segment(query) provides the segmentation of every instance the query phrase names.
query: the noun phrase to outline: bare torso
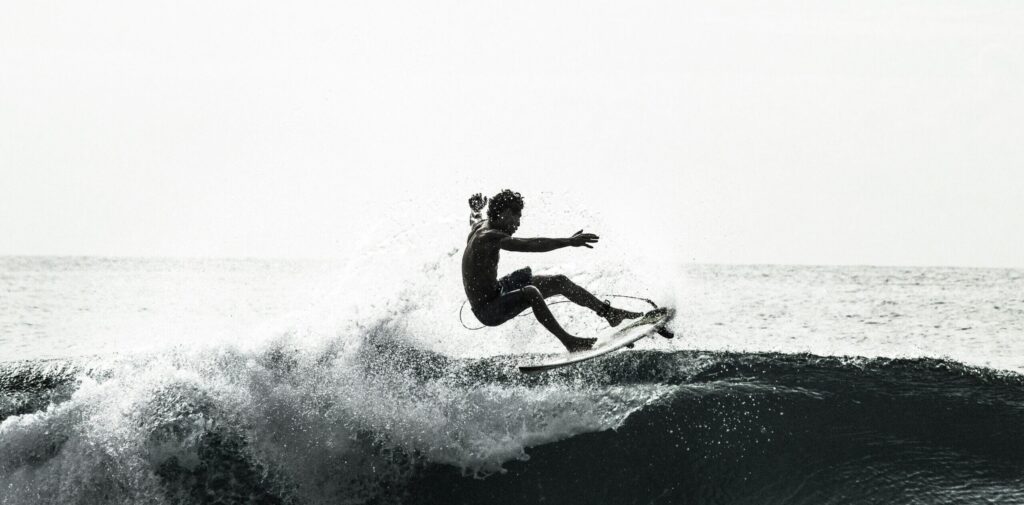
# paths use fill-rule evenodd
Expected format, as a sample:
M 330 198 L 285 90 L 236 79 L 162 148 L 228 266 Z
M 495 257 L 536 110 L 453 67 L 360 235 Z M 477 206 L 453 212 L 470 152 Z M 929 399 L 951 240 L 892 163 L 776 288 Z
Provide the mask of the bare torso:
M 497 270 L 499 259 L 499 242 L 501 238 L 508 237 L 506 233 L 490 228 L 487 220 L 483 220 L 474 224 L 468 237 L 462 261 L 462 272 L 464 288 L 470 304 L 475 308 L 492 300 L 500 294 L 500 289 L 497 279 Z

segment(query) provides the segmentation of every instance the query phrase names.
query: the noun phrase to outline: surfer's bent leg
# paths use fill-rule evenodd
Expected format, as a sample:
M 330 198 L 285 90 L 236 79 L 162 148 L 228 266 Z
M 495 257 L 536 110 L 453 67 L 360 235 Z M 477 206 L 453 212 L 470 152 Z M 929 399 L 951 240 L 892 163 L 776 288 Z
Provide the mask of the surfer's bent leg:
M 540 323 L 560 340 L 565 347 L 571 352 L 586 350 L 591 348 L 597 339 L 589 338 L 579 338 L 572 335 L 567 332 L 562 328 L 554 317 L 544 300 L 544 296 L 535 285 L 525 286 L 521 291 L 525 294 L 531 305 L 534 313 Z
M 617 326 L 624 319 L 631 319 L 641 317 L 641 313 L 627 311 L 612 307 L 599 299 L 585 289 L 574 283 L 564 275 L 559 274 L 550 276 L 540 275 L 533 276 L 532 284 L 540 290 L 544 297 L 562 295 L 578 305 L 591 309 L 608 321 L 611 326 Z
M 559 275 L 537 275 L 533 276 L 533 285 L 539 289 L 545 298 L 556 295 L 562 295 L 578 305 L 585 307 L 597 312 L 604 308 L 604 302 L 599 299 L 585 289 L 574 283 L 565 275 L 557 274 Z
M 472 307 L 474 314 L 480 322 L 487 326 L 498 326 L 515 317 L 532 306 L 528 296 L 521 289 L 510 292 L 501 294 L 497 297 L 481 306 Z

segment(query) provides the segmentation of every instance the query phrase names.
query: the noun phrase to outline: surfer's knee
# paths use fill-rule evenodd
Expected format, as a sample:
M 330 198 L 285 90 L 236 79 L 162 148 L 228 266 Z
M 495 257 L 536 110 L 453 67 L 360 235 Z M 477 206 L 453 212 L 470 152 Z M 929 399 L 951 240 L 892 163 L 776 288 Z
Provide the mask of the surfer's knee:
M 528 285 L 522 288 L 525 295 L 531 302 L 542 301 L 544 298 L 540 290 L 536 286 L 532 285 Z

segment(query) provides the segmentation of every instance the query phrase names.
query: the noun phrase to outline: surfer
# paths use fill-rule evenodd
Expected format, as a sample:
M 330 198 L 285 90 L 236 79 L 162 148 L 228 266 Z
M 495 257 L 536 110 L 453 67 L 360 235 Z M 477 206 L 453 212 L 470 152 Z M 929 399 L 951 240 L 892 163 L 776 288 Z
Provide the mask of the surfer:
M 462 261 L 463 285 L 473 312 L 481 323 L 488 326 L 498 326 L 530 308 L 543 326 L 558 338 L 570 352 L 590 349 L 597 339 L 576 337 L 564 330 L 554 318 L 544 299 L 554 295 L 561 295 L 579 305 L 593 310 L 613 327 L 618 326 L 623 320 L 641 317 L 641 313 L 618 309 L 599 299 L 563 275 L 533 275 L 529 266 L 497 279 L 497 269 L 500 250 L 519 252 L 546 252 L 565 247 L 591 247 L 600 238 L 596 235 L 579 231 L 568 238 L 516 238 L 512 236 L 518 230 L 524 205 L 522 195 L 506 189 L 489 199 L 478 193 L 469 198 L 471 229 Z M 482 218 L 481 211 L 487 204 L 487 219 Z

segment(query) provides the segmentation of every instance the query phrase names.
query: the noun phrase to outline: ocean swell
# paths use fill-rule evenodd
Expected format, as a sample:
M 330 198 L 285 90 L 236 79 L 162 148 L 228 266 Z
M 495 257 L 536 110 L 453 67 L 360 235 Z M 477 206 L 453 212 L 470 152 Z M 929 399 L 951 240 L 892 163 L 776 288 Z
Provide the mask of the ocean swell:
M 224 347 L 202 353 L 181 351 L 123 358 L 0 363 L 0 503 L 517 503 L 559 500 L 616 503 L 903 503 L 1024 502 L 1024 378 L 1016 374 L 969 367 L 948 360 L 823 357 L 803 354 L 627 351 L 575 367 L 539 375 L 522 375 L 515 368 L 525 356 L 455 359 L 414 347 L 397 326 L 382 321 L 355 334 L 311 344 L 286 335 L 253 352 Z

